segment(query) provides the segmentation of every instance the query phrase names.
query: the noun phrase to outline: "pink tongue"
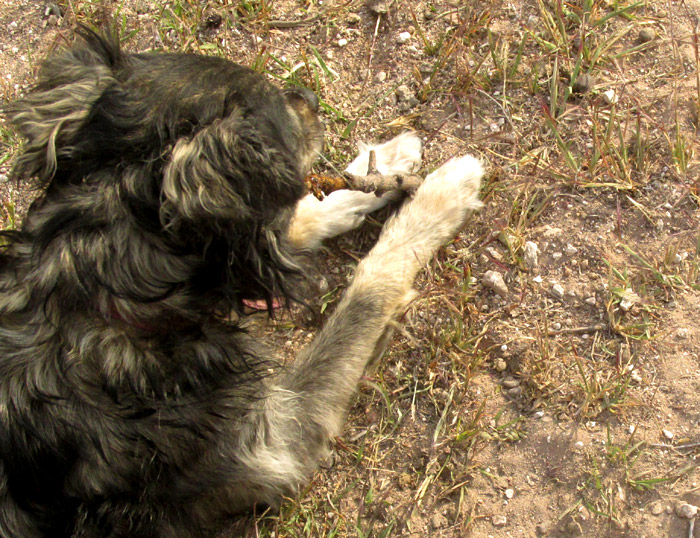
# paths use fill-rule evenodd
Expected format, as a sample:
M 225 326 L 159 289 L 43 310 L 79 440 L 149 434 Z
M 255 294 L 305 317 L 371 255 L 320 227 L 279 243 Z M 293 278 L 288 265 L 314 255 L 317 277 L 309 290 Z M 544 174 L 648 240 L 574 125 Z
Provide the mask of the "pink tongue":
M 257 300 L 253 301 L 244 299 L 242 302 L 247 307 L 253 310 L 257 310 L 262 311 L 267 310 L 267 303 L 263 300 Z M 281 306 L 277 299 L 273 299 L 272 306 L 273 309 L 279 309 Z

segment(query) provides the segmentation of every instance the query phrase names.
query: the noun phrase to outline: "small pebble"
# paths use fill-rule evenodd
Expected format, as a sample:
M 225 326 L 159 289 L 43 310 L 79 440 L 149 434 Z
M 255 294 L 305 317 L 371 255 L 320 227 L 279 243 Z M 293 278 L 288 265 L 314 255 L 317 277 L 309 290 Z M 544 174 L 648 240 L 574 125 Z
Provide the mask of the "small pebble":
M 500 251 L 493 247 L 486 247 L 485 251 L 491 258 L 499 262 L 503 263 L 503 256 Z
M 346 21 L 351 25 L 356 25 L 360 23 L 361 21 L 361 17 L 359 14 L 351 12 L 347 14 Z
M 665 509 L 662 503 L 657 503 L 651 506 L 651 513 L 654 515 L 661 515 L 665 510 Z
M 508 395 L 514 398 L 515 398 L 519 397 L 522 393 L 522 387 L 518 386 L 511 388 L 506 391 Z
M 412 35 L 408 32 L 404 31 L 405 32 L 402 32 L 398 35 L 396 40 L 398 44 L 402 44 L 406 43 L 410 40 L 411 36 Z
M 348 43 L 347 39 L 343 38 L 340 38 L 337 42 L 337 46 L 341 48 L 345 47 Z
M 596 305 L 596 298 L 593 296 L 592 296 L 585 299 L 584 302 L 589 305 L 594 306 Z
M 511 499 L 514 497 L 514 490 L 511 488 L 509 488 L 505 490 L 505 497 L 510 500 Z
M 414 94 L 407 85 L 401 85 L 396 88 L 395 93 L 399 101 L 409 101 L 416 98 Z
M 492 522 L 494 526 L 498 527 L 505 526 L 507 523 L 507 519 L 505 516 L 501 515 L 494 515 L 492 518 Z
M 523 261 L 527 267 L 532 269 L 538 267 L 538 258 L 539 250 L 537 244 L 531 241 L 527 241 L 524 246 L 523 251 Z
M 591 75 L 587 74 L 582 74 L 577 77 L 573 84 L 572 88 L 575 93 L 582 94 L 587 93 L 595 85 L 595 81 Z
M 694 505 L 686 503 L 683 503 L 677 506 L 676 512 L 678 516 L 683 517 L 688 519 L 692 519 L 696 517 L 698 513 L 698 507 Z
M 655 33 L 652 29 L 648 28 L 642 28 L 644 29 L 640 30 L 638 38 L 640 43 L 646 43 L 652 41 L 655 37 Z
M 633 291 L 628 289 L 623 292 L 623 296 L 619 304 L 620 308 L 627 313 L 634 305 L 640 301 L 640 297 Z
M 505 360 L 501 358 L 497 358 L 494 362 L 494 369 L 498 372 L 502 372 L 506 370 L 507 368 L 507 364 Z
M 388 13 L 388 2 L 385 0 L 375 0 L 370 3 L 369 7 L 372 12 L 376 15 L 383 15 Z
M 567 244 L 565 248 L 564 253 L 568 256 L 573 256 L 578 253 L 578 249 L 572 245 L 571 244 Z
M 558 283 L 553 285 L 552 290 L 553 295 L 558 298 L 561 299 L 563 298 L 565 294 L 565 290 L 563 286 Z
M 665 438 L 669 440 L 672 440 L 674 437 L 674 435 L 672 431 L 666 429 L 662 429 L 662 432 Z
M 486 287 L 493 290 L 499 295 L 503 297 L 507 296 L 508 292 L 508 289 L 501 274 L 495 271 L 487 271 L 482 278 L 482 284 Z
M 58 17 L 62 16 L 59 6 L 55 3 L 51 2 L 46 5 L 46 6 L 44 14 L 46 16 L 52 15 L 52 14 Z
M 448 522 L 447 518 L 442 514 L 438 513 L 437 513 L 432 516 L 431 520 L 431 524 L 434 529 L 438 529 L 447 526 Z
M 516 387 L 520 384 L 518 380 L 512 377 L 507 377 L 509 378 L 504 379 L 502 383 L 503 386 L 508 389 Z
M 687 339 L 689 335 L 689 332 L 687 328 L 681 328 L 676 331 L 676 338 L 679 339 Z
M 375 81 L 381 83 L 385 81 L 387 77 L 387 73 L 383 71 L 379 71 L 375 76 Z
M 611 89 L 604 92 L 602 93 L 603 97 L 607 104 L 611 104 L 609 105 L 616 104 L 618 101 L 618 97 L 615 91 Z

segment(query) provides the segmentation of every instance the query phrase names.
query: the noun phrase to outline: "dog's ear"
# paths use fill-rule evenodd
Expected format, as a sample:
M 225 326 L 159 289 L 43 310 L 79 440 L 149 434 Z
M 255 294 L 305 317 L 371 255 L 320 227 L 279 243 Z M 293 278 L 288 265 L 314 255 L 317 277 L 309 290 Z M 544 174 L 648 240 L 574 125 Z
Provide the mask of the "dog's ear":
M 164 168 L 161 194 L 162 200 L 160 212 L 162 224 L 167 228 L 176 229 L 188 223 L 222 235 L 235 229 L 272 221 L 282 208 L 293 205 L 303 194 L 304 188 L 295 157 L 274 141 L 268 139 L 240 113 L 235 112 L 224 119 L 218 119 L 200 131 L 190 139 L 177 141 Z
M 13 174 L 19 177 L 36 176 L 43 184 L 51 180 L 61 159 L 70 158 L 78 138 L 80 129 L 88 116 L 93 104 L 107 88 L 116 83 L 112 70 L 120 61 L 121 55 L 117 38 L 110 34 L 101 36 L 86 28 L 80 28 L 78 32 L 84 41 L 71 48 L 53 56 L 42 65 L 38 84 L 26 97 L 4 108 L 11 121 L 26 139 L 23 152 L 14 166 Z

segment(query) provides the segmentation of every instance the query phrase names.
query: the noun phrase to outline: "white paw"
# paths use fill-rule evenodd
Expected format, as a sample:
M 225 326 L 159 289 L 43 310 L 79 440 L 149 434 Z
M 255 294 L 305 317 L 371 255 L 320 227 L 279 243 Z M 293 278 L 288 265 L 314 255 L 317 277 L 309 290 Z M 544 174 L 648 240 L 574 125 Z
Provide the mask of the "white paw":
M 479 209 L 484 205 L 478 198 L 481 181 L 484 171 L 483 166 L 479 160 L 470 155 L 451 159 L 427 176 L 417 193 L 443 199 L 445 205 L 456 205 L 465 211 Z
M 358 191 L 344 190 L 340 190 L 330 193 L 322 202 L 324 212 L 327 216 L 329 231 L 328 238 L 358 227 L 364 220 L 366 215 L 383 207 L 391 201 L 391 197 L 387 196 L 378 197 L 372 193 L 366 193 Z
M 345 170 L 354 175 L 363 176 L 367 174 L 370 150 L 374 150 L 377 158 L 377 170 L 382 174 L 391 174 L 412 173 L 420 167 L 422 156 L 422 142 L 417 133 L 410 131 L 397 136 L 385 143 L 376 145 L 360 144 L 358 155 Z

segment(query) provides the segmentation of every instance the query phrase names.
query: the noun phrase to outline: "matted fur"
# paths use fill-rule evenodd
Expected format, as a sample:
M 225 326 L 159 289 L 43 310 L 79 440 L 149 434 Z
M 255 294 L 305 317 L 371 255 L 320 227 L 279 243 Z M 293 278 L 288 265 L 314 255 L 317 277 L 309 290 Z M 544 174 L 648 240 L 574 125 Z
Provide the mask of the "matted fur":
M 317 101 L 306 91 L 279 91 L 254 72 L 220 59 L 180 54 L 124 54 L 113 39 L 82 30 L 83 41 L 48 60 L 33 91 L 6 111 L 27 142 L 14 171 L 20 177 L 36 177 L 43 190 L 19 231 L 4 233 L 0 264 L 0 537 L 210 537 L 230 516 L 260 503 L 276 505 L 306 480 L 340 428 L 365 365 L 383 350 L 395 320 L 413 296 L 412 283 L 420 267 L 459 230 L 468 212 L 477 208 L 481 165 L 471 157 L 452 160 L 429 176 L 415 195 L 386 225 L 375 247 L 358 266 L 354 280 L 322 331 L 291 365 L 282 368 L 263 354 L 254 340 L 223 316 L 251 299 L 295 298 L 304 270 L 298 253 L 358 223 L 377 201 L 341 193 L 331 214 L 323 204 L 298 203 L 303 195 L 302 179 L 320 146 L 322 130 L 316 117 Z M 410 135 L 379 153 L 379 160 L 400 167 L 415 161 L 417 137 Z M 345 224 L 334 227 L 333 214 Z

